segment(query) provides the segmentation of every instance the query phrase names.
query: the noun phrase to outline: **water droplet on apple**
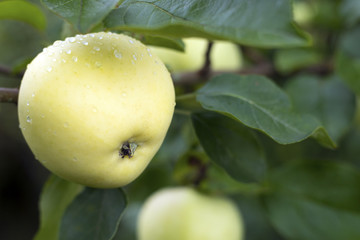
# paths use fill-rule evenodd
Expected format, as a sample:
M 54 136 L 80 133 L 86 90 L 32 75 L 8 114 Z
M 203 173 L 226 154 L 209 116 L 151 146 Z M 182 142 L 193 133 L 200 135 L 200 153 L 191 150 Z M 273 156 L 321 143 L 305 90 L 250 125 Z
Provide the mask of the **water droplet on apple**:
M 26 104 L 28 107 L 30 104 L 28 100 Z
M 97 113 L 97 108 L 93 107 L 92 111 L 95 113 L 96 111 Z
M 72 51 L 70 49 L 66 51 L 67 54 L 71 54 Z
M 126 92 L 122 92 L 121 96 L 122 95 L 124 98 L 125 96 L 126 98 L 127 94 Z
M 119 59 L 123 58 L 122 57 L 122 54 L 117 50 L 114 50 L 114 56 Z
M 76 40 L 77 39 L 73 37 L 69 37 L 71 38 L 68 38 L 68 40 L 70 43 L 74 43 Z
M 133 58 L 136 62 L 137 58 L 135 54 L 134 53 Z
M 99 41 L 100 40 L 104 38 L 101 36 L 98 37 Z
M 134 42 L 131 38 L 129 41 L 132 45 Z
M 86 46 L 88 45 L 88 42 L 87 41 L 83 41 L 82 44 Z
M 41 118 L 45 118 L 45 115 L 43 114 L 40 115 Z
M 93 48 L 95 51 L 100 51 L 100 47 L 96 46 Z
M 95 38 L 95 34 L 89 34 L 89 36 L 93 38 L 94 36 Z
M 98 68 L 102 66 L 102 64 L 100 62 L 96 61 L 95 64 L 96 68 L 97 66 Z
M 146 50 L 147 50 L 149 56 L 152 57 L 151 51 L 148 47 Z
M 48 67 L 47 70 L 49 72 L 53 71 L 52 70 L 52 67 Z
M 78 58 L 75 56 L 73 56 L 72 59 L 75 63 L 76 62 L 78 61 Z
M 28 115 L 26 118 L 26 122 L 30 124 L 32 123 L 32 120 L 30 116 Z
M 32 95 L 33 99 L 35 97 L 35 93 L 32 93 L 31 97 Z

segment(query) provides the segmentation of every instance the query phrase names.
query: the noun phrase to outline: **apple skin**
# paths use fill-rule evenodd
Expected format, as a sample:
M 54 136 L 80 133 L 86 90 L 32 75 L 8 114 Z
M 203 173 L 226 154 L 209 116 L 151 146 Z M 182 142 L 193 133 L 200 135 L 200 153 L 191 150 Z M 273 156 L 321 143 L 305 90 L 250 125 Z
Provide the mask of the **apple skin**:
M 101 32 L 92 34 L 80 35 L 56 42 L 42 51 L 28 66 L 21 84 L 18 102 L 18 112 L 21 131 L 34 155 L 49 170 L 62 178 L 91 187 L 102 188 L 114 188 L 126 185 L 138 177 L 148 164 L 160 147 L 168 129 L 174 112 L 175 100 L 174 86 L 170 75 L 163 63 L 148 48 L 138 41 L 125 35 Z M 125 143 L 135 143 L 137 147 L 132 157 L 120 153 Z
M 240 213 L 236 206 L 227 198 L 205 195 L 191 188 L 185 187 L 168 188 L 158 191 L 145 202 L 140 212 L 138 219 L 137 233 L 139 240 L 215 240 L 221 239 L 232 240 L 243 240 L 243 221 Z

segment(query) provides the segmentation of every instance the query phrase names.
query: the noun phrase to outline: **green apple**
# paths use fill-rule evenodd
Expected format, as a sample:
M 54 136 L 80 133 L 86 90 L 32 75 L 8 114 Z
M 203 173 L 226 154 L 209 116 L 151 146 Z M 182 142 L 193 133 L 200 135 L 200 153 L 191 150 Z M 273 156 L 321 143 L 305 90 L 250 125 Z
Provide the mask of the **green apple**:
M 165 64 L 169 65 L 174 72 L 187 71 L 192 71 L 199 70 L 203 66 L 205 59 L 205 53 L 207 48 L 208 42 L 207 40 L 198 38 L 190 38 L 184 40 L 186 50 L 184 53 L 168 49 L 157 47 L 152 47 L 153 52 L 157 54 L 162 60 Z M 215 41 L 212 49 L 210 57 L 213 70 L 237 70 L 241 68 L 242 63 L 239 49 L 234 43 L 223 41 Z
M 172 119 L 175 103 L 174 86 L 170 75 L 163 63 L 148 48 L 138 41 L 125 35 L 101 32 L 72 37 L 56 42 L 42 51 L 28 66 L 21 84 L 18 103 L 18 111 L 21 130 L 27 143 L 37 159 L 48 169 L 62 178 L 91 187 L 106 188 L 113 188 L 126 185 L 138 177 L 146 167 L 161 145 Z
M 240 213 L 236 206 L 228 199 L 222 197 L 206 195 L 187 187 L 180 187 L 178 188 L 169 188 L 161 190 L 150 197 L 144 204 L 139 214 L 138 221 L 137 232 L 139 240 L 218 240 L 222 239 L 227 240 L 239 240 L 243 239 L 243 221 Z

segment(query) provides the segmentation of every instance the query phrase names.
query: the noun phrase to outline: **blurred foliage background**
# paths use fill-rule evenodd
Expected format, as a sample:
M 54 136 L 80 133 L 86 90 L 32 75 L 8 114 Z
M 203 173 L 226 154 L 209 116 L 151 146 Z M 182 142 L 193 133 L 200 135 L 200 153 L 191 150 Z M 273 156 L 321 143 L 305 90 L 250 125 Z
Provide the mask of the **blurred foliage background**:
M 0 103 L 0 239 L 31 239 L 35 234 L 39 226 L 38 202 L 41 190 L 49 174 L 35 159 L 26 144 L 19 130 L 16 105 L 9 103 Z M 313 37 L 314 43 L 313 47 L 287 50 L 269 50 L 251 49 L 261 57 L 271 61 L 275 66 L 278 74 L 277 79 L 279 85 L 285 85 L 285 79 L 289 79 L 301 69 L 313 66 L 317 67 L 314 71 L 320 76 L 331 75 L 334 66 L 334 56 L 342 34 L 360 20 L 359 2 L 343 0 L 295 0 L 294 5 L 295 18 L 302 28 L 310 32 Z M 129 204 L 121 223 L 118 237 L 127 240 L 135 239 L 135 223 L 137 214 L 142 203 L 153 191 L 162 187 L 193 182 L 200 167 L 206 166 L 207 158 L 199 153 L 190 121 L 181 115 L 175 115 L 172 125 L 163 146 L 148 168 L 140 178 L 126 188 L 129 200 Z M 0 73 L 0 87 L 18 87 L 22 79 L 16 75 L 22 72 L 29 61 L 46 46 L 58 39 L 62 38 L 64 30 L 64 22 L 45 8 L 36 0 L 30 1 L 40 8 L 46 16 L 46 29 L 42 31 L 21 21 L 0 19 L 0 68 L 9 69 L 14 73 Z M 342 137 L 339 148 L 335 150 L 330 150 L 323 148 L 312 139 L 300 143 L 284 146 L 276 143 L 263 135 L 258 134 L 264 144 L 270 167 L 275 167 L 283 162 L 302 158 L 339 160 L 346 161 L 354 166 L 360 167 L 360 149 L 357 145 L 360 141 L 360 116 L 357 116 L 350 131 Z M 247 196 L 233 196 L 243 213 L 246 225 L 247 240 L 268 239 L 283 239 L 273 228 L 269 223 L 261 207 L 262 202 L 250 194 Z M 221 179 L 226 179 L 225 174 L 216 168 L 207 174 L 212 188 L 222 188 L 221 182 L 214 180 Z M 243 67 L 251 64 L 247 59 L 243 59 Z M 232 186 L 227 182 L 224 186 Z

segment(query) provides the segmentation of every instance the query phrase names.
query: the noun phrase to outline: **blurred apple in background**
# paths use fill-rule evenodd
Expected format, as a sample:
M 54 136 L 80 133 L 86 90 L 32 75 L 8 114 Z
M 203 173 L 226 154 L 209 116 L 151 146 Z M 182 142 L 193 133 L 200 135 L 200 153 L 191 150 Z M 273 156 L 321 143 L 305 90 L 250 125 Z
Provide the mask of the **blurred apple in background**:
M 193 71 L 198 70 L 203 66 L 205 59 L 205 55 L 208 44 L 208 40 L 197 38 L 189 38 L 183 40 L 185 44 L 185 53 L 180 52 L 164 48 L 156 47 L 152 47 L 153 52 L 167 65 L 168 65 L 173 72 L 189 71 Z M 222 41 L 215 41 L 211 51 L 211 62 L 213 70 L 237 70 L 241 68 L 242 64 L 242 59 L 240 50 L 236 44 L 230 42 Z

